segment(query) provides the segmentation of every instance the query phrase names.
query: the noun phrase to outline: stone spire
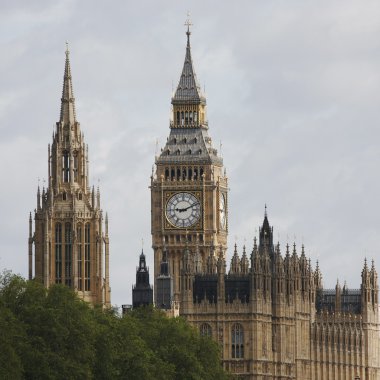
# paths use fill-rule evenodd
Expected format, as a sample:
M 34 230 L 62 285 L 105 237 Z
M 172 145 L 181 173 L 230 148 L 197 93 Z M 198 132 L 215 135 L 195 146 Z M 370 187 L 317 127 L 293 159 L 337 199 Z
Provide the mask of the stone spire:
M 62 95 L 61 101 L 60 122 L 71 125 L 76 121 L 75 104 L 75 100 L 73 92 L 72 84 L 72 80 L 69 56 L 70 53 L 68 47 L 68 43 L 66 43 L 66 57 L 64 75 Z
M 172 104 L 204 104 L 206 103 L 205 97 L 203 95 L 199 84 L 197 80 L 196 74 L 194 69 L 191 55 L 190 36 L 191 35 L 190 28 L 191 23 L 188 19 L 185 24 L 187 27 L 187 43 L 186 50 L 185 59 L 181 76 L 175 93 L 172 99 Z

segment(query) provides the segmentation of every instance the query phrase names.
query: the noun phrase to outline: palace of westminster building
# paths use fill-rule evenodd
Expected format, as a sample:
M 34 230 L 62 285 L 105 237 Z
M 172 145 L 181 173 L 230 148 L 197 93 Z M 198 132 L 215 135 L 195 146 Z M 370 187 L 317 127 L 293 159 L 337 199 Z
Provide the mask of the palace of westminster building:
M 155 161 L 155 170 L 151 177 L 151 227 L 154 256 L 154 304 L 169 315 L 179 315 L 185 318 L 205 336 L 209 336 L 219 344 L 224 368 L 242 379 L 269 380 L 281 379 L 316 380 L 380 380 L 380 334 L 377 272 L 373 263 L 365 262 L 361 274 L 361 288 L 356 290 L 337 284 L 334 290 L 324 289 L 318 264 L 314 270 L 302 247 L 286 246 L 284 253 L 273 240 L 273 230 L 266 211 L 257 242 L 255 237 L 252 253 L 244 249 L 239 257 L 236 244 L 228 270 L 226 260 L 228 228 L 228 181 L 221 156 L 212 144 L 206 114 L 206 100 L 197 81 L 191 54 L 189 25 L 185 59 L 178 86 L 172 98 L 172 115 L 167 143 Z M 34 232 L 32 213 L 29 220 L 29 279 L 35 277 L 47 287 L 54 283 L 62 283 L 75 289 L 79 296 L 90 303 L 110 306 L 108 218 L 103 214 L 100 204 L 100 192 L 89 184 L 88 150 L 76 116 L 68 49 L 66 56 L 60 117 L 48 149 L 48 184 L 46 189 L 37 191 L 37 206 L 34 213 Z M 142 252 L 133 290 L 133 307 L 153 302 L 153 289 L 149 282 L 149 272 Z

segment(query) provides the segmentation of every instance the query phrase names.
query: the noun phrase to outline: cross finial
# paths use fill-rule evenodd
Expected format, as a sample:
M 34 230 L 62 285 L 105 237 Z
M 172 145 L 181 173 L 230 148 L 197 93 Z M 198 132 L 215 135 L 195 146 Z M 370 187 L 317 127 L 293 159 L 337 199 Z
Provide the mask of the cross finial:
M 187 26 L 187 34 L 189 35 L 191 33 L 190 30 L 190 26 L 194 25 L 191 22 L 190 17 L 190 13 L 188 10 L 187 14 L 187 18 L 184 25 Z

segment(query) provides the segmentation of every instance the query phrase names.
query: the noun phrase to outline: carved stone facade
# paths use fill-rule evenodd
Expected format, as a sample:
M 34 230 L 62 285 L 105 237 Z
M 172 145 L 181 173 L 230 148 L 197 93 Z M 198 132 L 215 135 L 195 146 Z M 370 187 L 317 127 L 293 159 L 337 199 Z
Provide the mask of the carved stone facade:
M 67 49 L 66 57 L 61 105 L 60 119 L 56 124 L 52 145 L 48 147 L 48 182 L 47 187 L 37 191 L 37 206 L 34 213 L 35 227 L 34 233 L 31 213 L 29 220 L 29 279 L 34 277 L 39 280 L 47 287 L 55 283 L 61 283 L 73 288 L 82 299 L 94 304 L 110 305 L 108 219 L 106 214 L 105 221 L 105 227 L 103 231 L 103 213 L 100 207 L 100 191 L 89 187 L 89 176 L 88 147 L 84 142 L 84 136 L 80 129 L 80 125 L 76 118 L 69 54 Z M 33 243 L 34 245 L 34 273 L 33 277 Z
M 335 291 L 322 289 L 322 277 L 318 265 L 314 270 L 302 247 L 299 253 L 295 244 L 282 255 L 279 244 L 273 244 L 273 232 L 266 211 L 258 242 L 254 240 L 252 252 L 247 254 L 245 246 L 240 257 L 236 245 L 228 273 L 226 259 L 228 223 L 228 183 L 221 158 L 211 144 L 205 115 L 206 101 L 199 88 L 192 62 L 188 29 L 185 63 L 176 93 L 172 99 L 173 113 L 168 140 L 156 162 L 156 170 L 151 177 L 152 232 L 155 266 L 155 294 L 156 306 L 167 310 L 169 301 L 177 308 L 179 303 L 179 313 L 200 330 L 200 334 L 212 337 L 220 345 L 224 367 L 242 379 L 267 380 L 287 379 L 310 380 L 348 380 L 355 379 L 380 380 L 380 335 L 377 273 L 373 263 L 370 269 L 365 262 L 362 272 L 362 282 L 360 290 L 351 290 L 337 284 Z

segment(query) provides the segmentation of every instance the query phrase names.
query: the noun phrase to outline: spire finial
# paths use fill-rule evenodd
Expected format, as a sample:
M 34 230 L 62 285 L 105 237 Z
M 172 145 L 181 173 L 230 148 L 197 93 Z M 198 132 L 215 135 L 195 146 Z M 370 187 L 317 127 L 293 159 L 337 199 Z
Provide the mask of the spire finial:
M 190 26 L 194 25 L 191 22 L 190 17 L 190 13 L 188 10 L 187 14 L 187 18 L 184 25 L 188 27 L 187 28 L 186 35 L 187 33 L 188 43 L 189 43 L 190 34 L 191 34 L 190 30 Z
M 267 205 L 265 202 L 265 211 L 264 216 L 267 217 Z
M 69 49 L 69 45 L 68 41 L 65 42 L 66 46 L 66 50 L 65 52 L 67 59 L 70 53 Z

